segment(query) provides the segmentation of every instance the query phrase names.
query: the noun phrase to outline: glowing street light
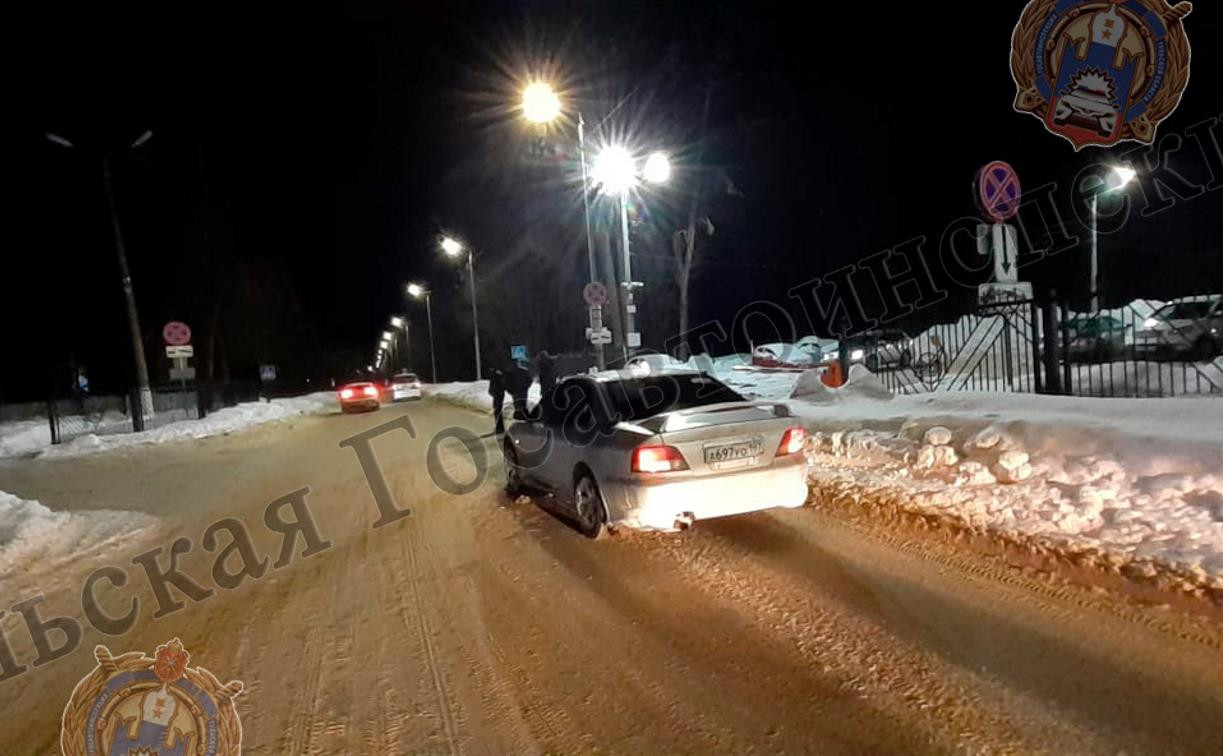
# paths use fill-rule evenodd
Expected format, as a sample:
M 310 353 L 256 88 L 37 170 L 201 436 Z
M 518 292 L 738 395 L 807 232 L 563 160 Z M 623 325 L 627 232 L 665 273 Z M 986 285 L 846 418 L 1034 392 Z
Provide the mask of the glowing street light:
M 530 122 L 540 124 L 549 123 L 556 119 L 561 114 L 561 106 L 559 98 L 551 86 L 543 82 L 533 82 L 524 89 L 522 97 L 522 110 L 525 119 Z
M 444 236 L 439 244 L 446 255 L 452 258 L 457 258 L 466 251 L 466 263 L 469 281 L 473 323 L 473 345 L 476 380 L 482 380 L 482 376 L 480 350 L 474 267 L 475 251 L 467 249 L 463 243 L 449 236 Z
M 1131 165 L 1116 165 L 1110 167 L 1104 179 L 1104 190 L 1092 193 L 1090 201 L 1091 221 L 1091 262 L 1090 277 L 1091 311 L 1096 314 L 1100 311 L 1099 290 L 1098 283 L 1099 269 L 1098 201 L 1101 194 L 1109 194 L 1120 191 L 1133 182 L 1137 176 L 1137 172 Z
M 624 194 L 636 184 L 636 173 L 633 158 L 625 147 L 613 145 L 606 148 L 596 157 L 592 170 L 592 177 L 597 184 L 601 185 L 604 191 L 609 194 Z
M 409 295 L 416 299 L 424 299 L 426 304 L 427 318 L 429 335 L 431 370 L 433 383 L 437 383 L 437 374 L 434 343 L 433 327 L 431 313 L 431 293 L 427 288 L 418 283 L 412 282 L 407 285 L 406 290 Z
M 669 180 L 671 173 L 671 167 L 670 162 L 665 153 L 659 152 L 654 152 L 648 156 L 643 168 L 642 175 L 647 182 L 654 184 L 661 184 L 665 183 Z
M 641 286 L 632 280 L 627 200 L 628 193 L 637 184 L 637 172 L 635 160 L 629 151 L 624 146 L 614 145 L 604 149 L 596 159 L 593 170 L 594 179 L 600 184 L 605 192 L 618 195 L 620 204 L 622 261 L 625 279 L 621 285 L 625 288 L 624 309 L 625 345 L 627 350 L 640 347 L 640 334 L 636 331 L 634 293 Z M 664 184 L 669 178 L 671 170 L 669 160 L 663 152 L 653 152 L 647 159 L 642 171 L 642 176 L 648 183 Z
M 1137 176 L 1137 171 L 1132 167 L 1127 165 L 1113 166 L 1109 175 L 1109 191 L 1116 191 L 1125 187 L 1134 181 Z
M 394 328 L 401 328 L 405 325 L 405 320 L 398 316 L 392 316 L 390 319 L 390 325 Z

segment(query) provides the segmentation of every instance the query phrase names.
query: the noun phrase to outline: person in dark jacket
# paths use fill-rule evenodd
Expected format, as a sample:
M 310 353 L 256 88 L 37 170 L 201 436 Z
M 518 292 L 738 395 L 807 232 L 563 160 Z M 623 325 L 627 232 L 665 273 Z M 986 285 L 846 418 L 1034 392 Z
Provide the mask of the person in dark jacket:
M 518 420 L 523 420 L 527 418 L 527 397 L 532 380 L 531 374 L 521 362 L 516 362 L 506 374 L 506 387 L 509 391 L 513 400 L 514 412 L 513 417 Z
M 545 350 L 540 352 L 538 366 L 538 377 L 540 385 L 541 396 L 546 395 L 556 382 L 556 368 L 555 357 Z
M 492 405 L 495 424 L 494 433 L 498 436 L 504 435 L 505 430 L 503 412 L 504 397 L 506 390 L 506 377 L 502 370 L 494 367 L 490 373 L 489 388 L 489 393 L 492 399 Z

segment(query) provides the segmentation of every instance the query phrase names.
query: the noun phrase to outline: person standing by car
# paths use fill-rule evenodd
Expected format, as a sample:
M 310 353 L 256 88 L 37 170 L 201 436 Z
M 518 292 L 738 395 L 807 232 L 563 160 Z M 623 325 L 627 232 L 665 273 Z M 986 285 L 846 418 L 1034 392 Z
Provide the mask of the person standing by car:
M 538 366 L 538 375 L 540 386 L 541 396 L 547 393 L 556 384 L 556 365 L 554 356 L 545 350 L 540 352 Z
M 494 434 L 499 437 L 505 433 L 503 413 L 504 396 L 506 389 L 506 377 L 502 370 L 494 367 L 490 372 L 489 387 L 489 393 L 492 399 L 492 409 L 495 423 Z
M 527 398 L 532 379 L 531 375 L 521 361 L 516 361 L 505 376 L 505 382 L 513 400 L 514 410 L 513 415 L 516 420 L 526 420 Z

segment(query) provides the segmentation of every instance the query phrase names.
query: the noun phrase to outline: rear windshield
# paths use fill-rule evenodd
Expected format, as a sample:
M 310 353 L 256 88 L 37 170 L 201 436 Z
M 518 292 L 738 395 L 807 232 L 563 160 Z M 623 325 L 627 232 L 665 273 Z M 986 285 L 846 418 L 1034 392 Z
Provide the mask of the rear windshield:
M 417 375 L 412 373 L 408 373 L 406 374 L 400 374 L 395 377 L 395 381 L 406 381 L 413 382 L 418 380 Z
M 724 402 L 742 401 L 743 397 L 717 380 L 704 375 L 659 375 L 630 380 L 609 382 L 604 385 L 613 413 L 618 420 L 635 421 L 642 420 L 662 413 Z

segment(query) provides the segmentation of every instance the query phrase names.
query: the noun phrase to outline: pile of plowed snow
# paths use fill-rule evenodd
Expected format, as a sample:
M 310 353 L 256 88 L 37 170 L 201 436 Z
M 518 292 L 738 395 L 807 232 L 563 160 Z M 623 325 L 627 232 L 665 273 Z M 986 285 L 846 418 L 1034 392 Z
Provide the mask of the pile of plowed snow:
M 64 561 L 74 560 L 87 550 L 101 549 L 118 540 L 125 540 L 137 533 L 153 528 L 157 522 L 156 518 L 137 512 L 101 510 L 71 512 L 54 512 L 37 501 L 28 500 L 0 491 L 0 584 L 6 584 L 9 578 L 27 571 L 35 564 L 44 572 Z
M 1223 401 L 1208 398 L 1110 400 L 1011 394 L 940 393 L 921 396 L 872 399 L 825 387 L 789 402 L 813 432 L 810 450 L 812 476 L 839 477 L 845 486 L 886 488 L 903 493 L 908 506 L 958 518 L 974 526 L 1070 545 L 1079 550 L 1097 549 L 1132 560 L 1166 563 L 1223 587 Z

